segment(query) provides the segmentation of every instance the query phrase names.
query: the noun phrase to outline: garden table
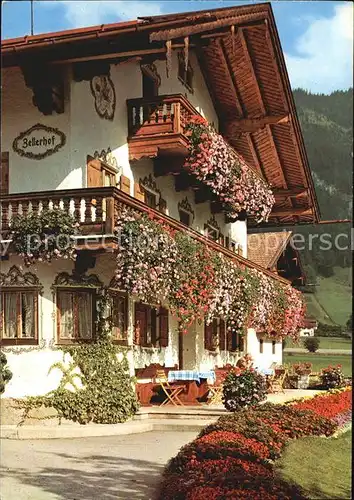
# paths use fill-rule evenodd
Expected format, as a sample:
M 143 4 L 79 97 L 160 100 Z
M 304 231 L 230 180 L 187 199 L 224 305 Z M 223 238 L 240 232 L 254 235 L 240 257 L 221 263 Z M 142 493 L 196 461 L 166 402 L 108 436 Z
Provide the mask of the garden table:
M 207 382 L 208 380 L 214 383 L 216 379 L 215 372 L 212 370 L 202 372 L 190 370 L 171 370 L 168 374 L 168 382 L 183 381 L 186 387 L 186 391 L 180 394 L 179 396 L 182 402 L 188 404 L 199 404 L 198 398 L 207 391 Z

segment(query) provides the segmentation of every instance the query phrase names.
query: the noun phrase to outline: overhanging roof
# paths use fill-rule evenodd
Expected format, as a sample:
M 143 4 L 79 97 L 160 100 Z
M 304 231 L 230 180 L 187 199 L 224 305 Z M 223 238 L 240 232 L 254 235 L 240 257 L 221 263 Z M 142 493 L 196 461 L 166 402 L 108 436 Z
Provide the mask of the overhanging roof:
M 275 266 L 280 256 L 285 250 L 290 240 L 292 233 L 291 231 L 282 231 L 278 232 L 257 233 L 249 234 L 247 240 L 247 258 L 253 262 L 267 269 L 273 269 Z
M 224 136 L 244 158 L 247 163 L 261 174 L 272 186 L 277 200 L 268 223 L 292 225 L 301 222 L 317 222 L 319 218 L 319 209 L 298 119 L 272 10 L 269 2 L 237 7 L 142 18 L 135 21 L 19 38 L 2 41 L 1 48 L 3 66 L 20 65 L 32 59 L 49 64 L 63 64 L 91 60 L 119 63 L 134 57 L 168 58 L 169 46 L 180 49 L 186 47 L 187 37 L 189 46 L 196 52 L 219 118 L 220 129 Z

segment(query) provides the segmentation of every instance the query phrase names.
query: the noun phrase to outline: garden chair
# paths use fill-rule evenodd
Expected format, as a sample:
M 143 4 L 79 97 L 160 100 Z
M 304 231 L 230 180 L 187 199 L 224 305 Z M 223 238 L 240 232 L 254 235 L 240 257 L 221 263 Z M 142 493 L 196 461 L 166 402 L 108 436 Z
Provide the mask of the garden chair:
M 269 392 L 272 393 L 280 392 L 284 393 L 284 383 L 286 378 L 288 374 L 288 370 L 285 369 L 280 372 L 280 371 L 273 376 L 269 379 Z
M 173 385 L 169 383 L 167 376 L 164 370 L 156 370 L 156 383 L 159 383 L 163 391 L 167 398 L 159 406 L 163 406 L 169 403 L 171 403 L 176 406 L 179 405 L 184 406 L 178 396 L 185 390 L 185 386 L 176 384 Z
M 217 374 L 217 376 L 216 381 L 214 385 L 210 385 L 209 388 L 210 397 L 208 403 L 210 405 L 219 405 L 223 404 L 222 398 L 223 396 L 223 382 L 228 372 L 229 371 L 225 371 L 222 375 Z

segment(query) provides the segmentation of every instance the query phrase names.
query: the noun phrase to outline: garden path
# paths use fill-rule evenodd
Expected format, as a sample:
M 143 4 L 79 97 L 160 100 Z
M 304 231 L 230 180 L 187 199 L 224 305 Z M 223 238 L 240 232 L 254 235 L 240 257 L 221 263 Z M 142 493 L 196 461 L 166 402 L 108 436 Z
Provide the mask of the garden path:
M 127 500 L 138 499 L 153 500 L 164 467 L 168 460 L 177 453 L 180 447 L 194 439 L 198 432 L 149 432 L 142 434 L 123 436 L 70 439 L 36 440 L 1 440 L 1 500 L 112 500 L 122 499 Z

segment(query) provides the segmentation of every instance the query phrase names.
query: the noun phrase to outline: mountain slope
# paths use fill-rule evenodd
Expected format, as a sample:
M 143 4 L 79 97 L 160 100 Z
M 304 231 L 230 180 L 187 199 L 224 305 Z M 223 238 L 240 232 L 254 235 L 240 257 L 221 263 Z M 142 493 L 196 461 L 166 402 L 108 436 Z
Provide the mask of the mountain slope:
M 353 175 L 352 171 L 353 89 L 335 92 L 329 95 L 315 95 L 300 89 L 295 89 L 294 96 L 320 208 L 322 220 L 331 220 L 352 218 L 352 185 Z M 323 309 L 327 312 L 327 323 L 345 324 L 351 309 L 351 285 L 344 276 L 351 275 L 350 224 L 334 224 L 330 225 L 304 226 L 296 229 L 306 237 L 306 242 L 312 234 L 312 248 L 308 247 L 300 252 L 307 275 L 311 277 L 310 282 L 317 281 L 318 286 L 312 288 L 316 294 L 309 302 L 309 314 L 324 322 Z

